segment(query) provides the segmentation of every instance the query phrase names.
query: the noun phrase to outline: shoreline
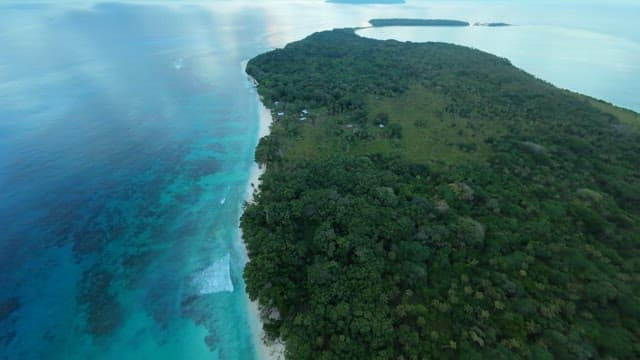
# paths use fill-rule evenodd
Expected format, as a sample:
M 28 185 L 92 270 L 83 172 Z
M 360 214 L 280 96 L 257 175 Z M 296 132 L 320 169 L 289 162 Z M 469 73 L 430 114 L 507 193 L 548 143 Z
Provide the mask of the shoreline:
M 283 342 L 278 341 L 268 344 L 264 343 L 264 332 L 262 328 L 262 322 L 258 301 L 252 301 L 247 297 L 248 302 L 249 324 L 252 330 L 252 335 L 257 357 L 258 359 L 273 360 L 285 360 L 284 352 L 285 350 Z M 266 168 L 260 166 L 254 161 L 251 168 L 249 178 L 245 192 L 245 202 L 249 204 L 253 203 L 255 192 L 260 188 L 260 179 Z M 270 110 L 265 106 L 256 90 L 256 96 L 259 103 L 259 119 L 258 140 L 270 134 L 270 127 L 273 121 Z M 258 85 L 257 81 L 246 73 L 246 66 L 249 60 L 241 61 L 241 68 L 254 87 Z M 245 259 L 249 259 L 248 254 L 241 229 L 240 230 L 240 238 L 244 251 Z

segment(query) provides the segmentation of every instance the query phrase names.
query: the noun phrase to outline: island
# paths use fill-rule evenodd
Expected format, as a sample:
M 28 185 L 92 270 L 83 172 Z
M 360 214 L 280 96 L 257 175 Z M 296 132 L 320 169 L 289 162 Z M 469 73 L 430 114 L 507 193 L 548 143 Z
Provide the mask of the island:
M 255 161 L 267 167 L 252 203 L 246 205 L 240 222 L 250 259 L 243 272 L 249 297 L 260 302 L 267 337 L 284 341 L 289 359 L 505 359 L 640 358 L 640 246 L 640 115 L 579 94 L 557 88 L 517 68 L 506 59 L 469 48 L 443 43 L 408 43 L 360 38 L 351 28 L 315 33 L 304 39 L 253 58 L 245 69 L 257 82 L 262 101 L 274 114 L 270 134 L 259 141 Z
M 403 4 L 406 2 L 403 0 L 326 0 L 327 3 L 351 4 Z
M 418 19 L 396 18 L 391 18 L 387 19 L 372 19 L 368 22 L 374 27 L 404 26 L 431 26 L 454 27 L 462 27 L 471 26 L 468 22 L 456 20 L 442 19 Z
M 477 22 L 473 24 L 473 26 L 477 26 L 496 27 L 500 27 L 513 26 L 510 24 L 501 22 L 497 22 L 481 23 Z

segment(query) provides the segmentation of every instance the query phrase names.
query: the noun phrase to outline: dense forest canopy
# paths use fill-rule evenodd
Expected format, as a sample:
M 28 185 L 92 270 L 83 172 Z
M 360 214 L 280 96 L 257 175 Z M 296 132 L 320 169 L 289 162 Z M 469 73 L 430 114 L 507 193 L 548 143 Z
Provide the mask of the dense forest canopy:
M 406 43 L 359 38 L 350 29 L 322 32 L 250 60 L 246 71 L 259 82 L 258 90 L 274 117 L 271 134 L 260 140 L 255 159 L 267 167 L 254 203 L 247 206 L 241 221 L 250 259 L 245 271 L 248 294 L 261 303 L 268 336 L 283 338 L 290 359 L 383 359 L 464 358 L 469 359 L 640 358 L 640 118 L 635 113 L 551 86 L 512 66 L 509 61 L 472 49 L 441 43 Z

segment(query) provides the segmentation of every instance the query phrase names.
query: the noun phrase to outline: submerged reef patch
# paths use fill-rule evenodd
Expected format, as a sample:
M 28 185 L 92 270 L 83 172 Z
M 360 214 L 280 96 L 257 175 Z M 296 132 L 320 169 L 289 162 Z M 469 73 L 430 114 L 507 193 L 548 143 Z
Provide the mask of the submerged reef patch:
M 111 333 L 120 326 L 124 318 L 123 310 L 117 299 L 112 293 L 110 289 L 114 277 L 113 273 L 100 269 L 94 267 L 83 274 L 82 287 L 79 292 L 78 297 L 78 302 L 85 310 L 85 314 L 89 332 L 92 336 L 97 337 L 103 336 Z
M 16 297 L 12 297 L 7 299 L 0 302 L 0 321 L 4 321 L 6 319 L 14 312 L 19 309 L 21 304 L 20 303 L 19 299 Z

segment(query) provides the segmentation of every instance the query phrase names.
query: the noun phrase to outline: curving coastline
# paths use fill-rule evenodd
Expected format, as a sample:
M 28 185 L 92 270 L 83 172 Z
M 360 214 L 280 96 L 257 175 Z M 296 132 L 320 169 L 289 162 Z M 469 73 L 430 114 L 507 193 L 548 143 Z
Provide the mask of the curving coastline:
M 273 360 L 283 360 L 285 348 L 283 343 L 277 342 L 264 343 L 265 335 L 262 325 L 263 325 L 260 313 L 260 307 L 258 301 L 251 301 L 247 295 L 249 319 L 255 349 L 258 359 Z M 245 192 L 245 202 L 249 204 L 253 203 L 255 195 L 260 186 L 260 178 L 266 169 L 265 165 L 262 167 L 254 161 L 251 168 L 249 178 Z M 256 92 L 259 104 L 259 119 L 258 140 L 270 134 L 270 129 L 273 119 L 270 111 L 264 104 L 259 94 Z M 240 228 L 240 237 L 246 258 L 248 259 L 248 255 L 244 238 Z M 247 74 L 247 77 L 253 86 L 257 86 L 258 82 L 254 78 Z M 246 74 L 247 59 L 241 63 L 242 71 Z

